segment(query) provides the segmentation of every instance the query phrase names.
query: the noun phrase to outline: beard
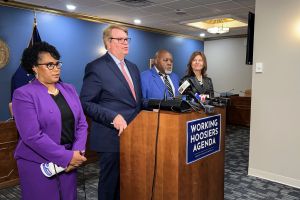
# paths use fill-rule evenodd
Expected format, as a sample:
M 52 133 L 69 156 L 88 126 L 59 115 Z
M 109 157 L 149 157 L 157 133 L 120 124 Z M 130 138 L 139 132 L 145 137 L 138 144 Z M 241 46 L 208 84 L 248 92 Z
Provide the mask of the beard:
M 172 69 L 165 69 L 165 74 L 169 75 L 170 74 L 172 73 Z

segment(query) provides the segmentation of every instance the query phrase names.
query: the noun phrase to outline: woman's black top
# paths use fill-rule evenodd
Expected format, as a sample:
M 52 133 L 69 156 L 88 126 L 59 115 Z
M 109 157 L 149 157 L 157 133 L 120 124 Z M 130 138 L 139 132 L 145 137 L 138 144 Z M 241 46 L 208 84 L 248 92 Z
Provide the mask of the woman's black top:
M 74 117 L 73 113 L 70 108 L 68 104 L 63 95 L 59 91 L 58 95 L 54 96 L 55 95 L 51 95 L 53 99 L 56 103 L 61 113 L 62 127 L 61 140 L 61 144 L 72 144 L 74 140 Z
M 184 76 L 180 81 L 180 86 L 185 80 L 189 79 L 191 83 L 192 87 L 192 89 L 193 93 L 204 94 L 208 94 L 210 98 L 213 98 L 214 96 L 214 91 L 213 84 L 211 78 L 207 77 L 202 77 L 202 82 L 198 81 L 196 77 L 194 76 Z

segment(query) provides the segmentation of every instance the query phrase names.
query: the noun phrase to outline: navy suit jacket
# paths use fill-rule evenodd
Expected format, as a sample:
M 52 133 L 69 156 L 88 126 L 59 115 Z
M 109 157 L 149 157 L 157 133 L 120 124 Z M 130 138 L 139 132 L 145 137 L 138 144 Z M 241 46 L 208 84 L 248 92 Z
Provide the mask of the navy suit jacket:
M 125 62 L 132 79 L 136 95 L 137 100 L 134 99 L 128 84 L 122 73 L 110 55 L 107 52 L 105 55 L 93 61 L 86 66 L 80 97 L 85 114 L 92 119 L 90 134 L 90 148 L 98 152 L 119 152 L 119 139 L 118 132 L 111 123 L 118 114 L 122 115 L 128 124 L 132 121 L 139 112 L 141 108 L 141 98 L 140 73 L 136 65 L 125 59 Z
M 154 67 L 152 67 L 152 68 L 141 73 L 142 92 L 144 100 L 145 99 L 162 99 L 164 98 L 164 94 L 166 90 L 166 86 Z M 175 91 L 175 96 L 178 96 L 179 94 L 178 90 L 179 86 L 179 80 L 178 76 L 174 73 L 171 73 L 169 76 L 173 84 Z M 169 97 L 169 93 L 167 92 L 166 91 L 167 97 Z

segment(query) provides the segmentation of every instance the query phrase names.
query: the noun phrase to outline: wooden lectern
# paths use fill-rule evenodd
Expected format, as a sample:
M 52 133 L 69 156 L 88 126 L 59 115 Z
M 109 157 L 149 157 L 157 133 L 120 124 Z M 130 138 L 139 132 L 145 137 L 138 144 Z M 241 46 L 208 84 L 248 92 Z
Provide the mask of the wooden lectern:
M 221 114 L 221 151 L 190 164 L 186 164 L 186 122 L 192 120 L 209 116 L 204 113 L 176 113 L 162 110 L 160 114 L 159 125 L 157 159 L 157 170 L 155 190 L 153 200 L 219 200 L 224 199 L 224 143 L 226 115 L 226 108 L 215 108 L 215 113 L 210 115 Z M 142 111 L 127 128 L 121 136 L 120 159 L 121 164 L 120 173 L 120 178 L 121 200 L 150 200 L 152 189 L 152 180 L 154 171 L 155 147 L 156 132 L 158 121 L 158 113 L 149 111 Z

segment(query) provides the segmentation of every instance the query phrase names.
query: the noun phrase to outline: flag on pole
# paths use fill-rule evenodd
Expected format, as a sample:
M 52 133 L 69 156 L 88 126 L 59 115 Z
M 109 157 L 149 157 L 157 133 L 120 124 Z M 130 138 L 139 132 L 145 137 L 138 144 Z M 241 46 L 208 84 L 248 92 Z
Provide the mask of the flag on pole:
M 30 74 L 26 73 L 28 72 L 20 65 L 12 77 L 11 82 L 11 97 L 12 99 L 13 92 L 18 88 L 32 81 L 35 77 L 34 75 Z M 33 30 L 32 34 L 28 47 L 30 47 L 34 45 L 36 43 L 41 42 L 41 38 L 38 31 L 37 26 L 36 15 L 34 18 Z

